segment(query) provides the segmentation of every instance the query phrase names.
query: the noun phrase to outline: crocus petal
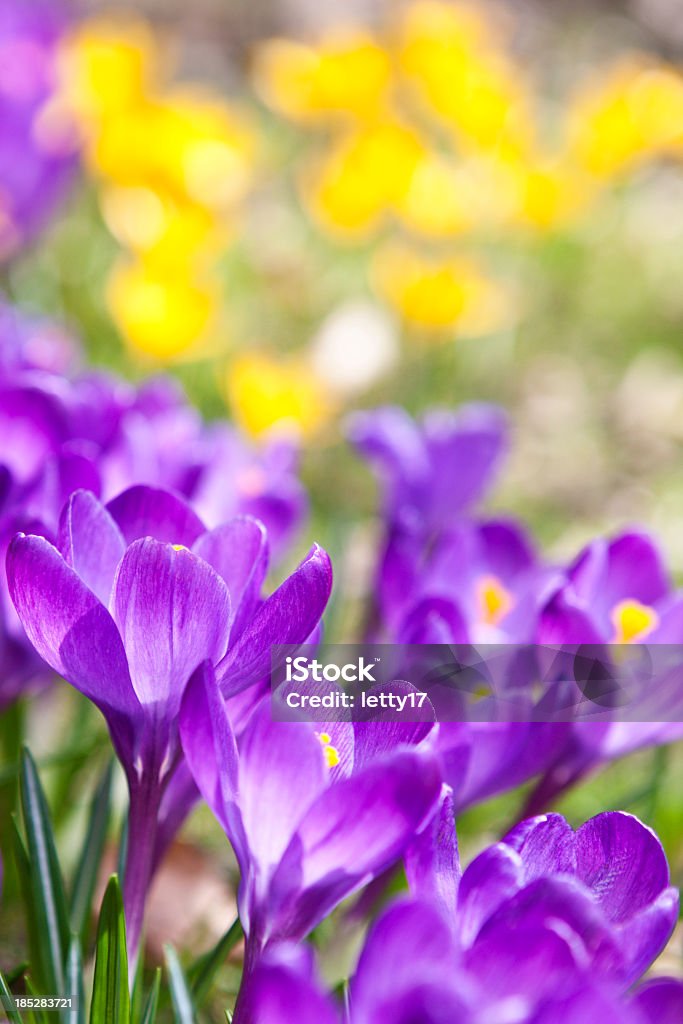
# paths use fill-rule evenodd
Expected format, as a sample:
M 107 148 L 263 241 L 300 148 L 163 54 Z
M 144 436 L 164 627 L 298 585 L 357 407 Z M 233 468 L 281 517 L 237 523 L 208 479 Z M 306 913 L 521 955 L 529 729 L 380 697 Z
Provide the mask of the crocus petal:
M 179 731 L 185 759 L 199 791 L 225 831 L 229 834 L 231 823 L 230 806 L 235 803 L 237 792 L 238 762 L 237 746 L 211 664 L 205 660 L 194 672 L 183 695 L 179 717 Z
M 459 887 L 456 925 L 463 944 L 468 945 L 472 943 L 488 919 L 523 886 L 523 867 L 517 854 L 504 844 L 496 844 L 484 850 L 468 865 L 461 878 Z
M 228 697 L 253 684 L 271 671 L 271 646 L 304 643 L 320 620 L 329 598 L 332 584 L 332 569 L 329 555 L 316 544 L 309 555 L 299 566 L 261 606 L 218 667 L 217 674 L 224 696 Z
M 587 957 L 596 976 L 610 977 L 621 980 L 624 973 L 624 957 L 613 928 L 584 886 L 567 875 L 538 879 L 503 901 L 484 923 L 478 935 L 484 939 L 502 928 L 507 935 L 511 929 L 536 927 L 549 928 L 568 936 L 572 931 L 585 950 Z M 465 873 L 461 885 L 461 890 L 465 883 Z
M 665 890 L 649 905 L 620 925 L 616 931 L 620 944 L 624 960 L 622 981 L 625 986 L 631 985 L 641 977 L 664 949 L 674 930 L 679 916 L 679 894 L 677 889 L 670 887 Z
M 303 937 L 339 902 L 386 868 L 401 856 L 412 836 L 420 829 L 435 807 L 440 791 L 440 777 L 437 764 L 429 755 L 414 751 L 400 751 L 391 758 L 373 763 L 363 771 L 333 784 L 319 796 L 301 822 L 273 878 L 271 893 L 272 904 L 280 907 L 278 926 L 294 937 Z
M 612 921 L 622 923 L 654 900 L 669 884 L 669 871 L 665 853 L 655 833 L 632 815 L 622 812 L 609 812 L 598 815 L 580 827 L 576 835 L 576 876 L 590 888 L 606 916 Z
M 371 928 L 350 985 L 351 1020 L 374 1022 L 391 1018 L 379 1017 L 379 1007 L 398 994 L 404 994 L 408 1003 L 413 988 L 432 981 L 444 982 L 446 972 L 450 975 L 456 966 L 457 954 L 449 927 L 435 908 L 425 901 L 404 899 L 396 902 L 386 910 Z
M 633 998 L 633 1004 L 641 1013 L 648 1024 L 679 1024 L 683 1019 L 683 983 L 680 979 L 666 978 L 657 978 L 648 982 L 639 989 Z
M 257 965 L 248 983 L 246 995 L 249 1019 L 260 1024 L 287 1024 L 293 1020 L 298 1024 L 339 1024 L 339 1018 L 333 1002 L 322 990 L 311 971 L 302 962 L 300 947 L 291 947 L 286 943 L 267 950 Z
M 420 485 L 426 482 L 429 466 L 427 452 L 419 430 L 412 418 L 400 407 L 385 407 L 368 412 L 358 413 L 349 419 L 348 436 L 355 447 L 371 464 L 380 478 L 384 491 L 384 510 L 390 519 L 401 518 L 412 498 L 419 493 Z
M 123 645 L 112 617 L 53 546 L 43 538 L 19 534 L 11 543 L 7 559 L 8 584 L 11 596 L 28 637 L 43 659 L 103 711 L 120 745 L 130 739 L 123 721 L 139 716 L 140 706 L 132 686 Z
M 78 490 L 69 499 L 62 512 L 59 527 L 59 547 L 66 562 L 70 565 L 104 605 L 108 606 L 117 566 L 125 551 L 125 544 L 122 534 L 112 518 L 91 492 Z
M 247 621 L 252 617 L 258 603 L 262 586 L 268 567 L 268 550 L 266 532 L 262 524 L 249 517 L 237 517 L 209 532 L 202 534 L 191 549 L 212 566 L 225 582 L 231 597 L 234 618 L 231 631 L 233 641 L 241 634 Z
M 239 783 L 239 802 L 252 858 L 264 874 L 280 860 L 298 824 L 327 783 L 323 747 L 309 723 L 273 722 L 267 698 L 254 713 L 244 733 L 240 746 Z
M 411 893 L 430 902 L 441 911 L 446 919 L 453 925 L 455 919 L 458 891 L 461 875 L 454 815 L 453 796 L 449 787 L 444 786 L 439 805 L 427 826 L 408 848 L 404 857 L 406 875 Z
M 481 985 L 481 999 L 484 1004 L 516 1000 L 526 1005 L 528 1014 L 548 996 L 554 996 L 569 988 L 574 988 L 579 981 L 579 968 L 587 965 L 581 946 L 574 947 L 571 935 L 564 936 L 550 928 L 522 925 L 510 933 L 500 929 L 479 940 L 463 954 L 464 965 Z
M 523 863 L 525 880 L 529 882 L 538 877 L 559 873 L 574 873 L 576 869 L 575 835 L 570 825 L 560 814 L 553 813 L 528 819 L 515 826 L 505 837 L 503 842 L 518 853 Z
M 171 717 L 177 713 L 184 688 L 194 670 L 206 659 L 214 663 L 222 657 L 227 643 L 230 615 L 230 599 L 224 582 L 212 568 L 185 548 L 179 550 L 150 538 L 134 542 L 127 550 L 118 568 L 112 596 L 112 611 L 124 642 L 134 687 L 141 703 L 165 706 L 162 714 Z
M 118 525 L 128 545 L 141 538 L 152 537 L 159 541 L 190 547 L 206 529 L 198 517 L 181 497 L 169 491 L 137 484 L 107 503 L 107 510 Z

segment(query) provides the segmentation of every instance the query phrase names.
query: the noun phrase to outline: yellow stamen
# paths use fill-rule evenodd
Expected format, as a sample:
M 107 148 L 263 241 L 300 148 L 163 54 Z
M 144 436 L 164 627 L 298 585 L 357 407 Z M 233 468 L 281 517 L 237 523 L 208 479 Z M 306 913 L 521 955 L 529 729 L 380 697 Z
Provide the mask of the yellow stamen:
M 481 621 L 487 625 L 496 626 L 513 607 L 514 602 L 511 594 L 495 576 L 484 576 L 477 582 L 477 594 Z
M 634 599 L 627 599 L 617 604 L 614 608 L 611 616 L 615 629 L 613 643 L 626 644 L 631 643 L 641 639 L 655 629 L 659 623 L 659 617 L 654 609 L 641 603 Z
M 325 732 L 316 734 L 323 748 L 324 757 L 328 768 L 334 768 L 340 761 L 340 756 L 338 750 L 331 743 L 331 736 Z
M 173 550 L 178 551 L 187 550 L 186 546 L 181 544 L 175 544 L 173 545 L 172 546 Z

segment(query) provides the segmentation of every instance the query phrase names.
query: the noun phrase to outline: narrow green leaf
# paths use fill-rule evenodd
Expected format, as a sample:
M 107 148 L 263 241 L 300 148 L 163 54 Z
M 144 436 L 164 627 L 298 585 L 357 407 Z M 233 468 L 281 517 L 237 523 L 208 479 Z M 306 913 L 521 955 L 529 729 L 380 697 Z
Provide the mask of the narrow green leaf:
M 34 896 L 29 857 L 15 816 L 12 816 L 12 836 L 14 857 L 24 909 L 28 939 L 28 943 L 30 958 L 30 966 L 33 973 L 43 983 L 42 960 L 42 950 L 34 903 Z
M 152 986 L 147 999 L 145 1005 L 141 1020 L 141 1024 L 155 1024 L 159 1000 L 161 977 L 161 968 L 157 968 Z
M 90 1015 L 90 1024 L 130 1024 L 130 1005 L 125 925 L 122 898 L 117 876 L 113 875 L 110 879 L 103 899 L 98 923 L 93 991 Z
M 71 940 L 67 958 L 66 981 L 66 989 L 65 994 L 75 1000 L 76 1004 L 75 1008 L 62 1012 L 62 1020 L 67 1024 L 85 1024 L 85 997 L 83 981 L 83 965 L 80 939 L 75 934 Z
M 13 998 L 2 971 L 0 971 L 0 997 L 2 997 L 2 1008 L 9 1021 L 13 1024 L 23 1024 L 22 1018 L 18 1010 L 9 1010 L 9 1001 Z
M 93 896 L 105 843 L 111 808 L 111 797 L 114 763 L 110 761 L 94 793 L 90 809 L 87 827 L 77 869 L 70 904 L 70 914 L 71 930 L 85 942 Z
M 29 1021 L 33 1024 L 49 1024 L 48 1013 L 42 1010 L 35 1009 L 29 1012 Z M 38 999 L 42 995 L 42 991 L 38 988 L 31 977 L 28 974 L 24 979 L 25 986 L 27 995 L 34 997 Z
M 20 796 L 27 842 L 34 910 L 41 954 L 41 981 L 45 986 L 44 991 L 56 994 L 64 994 L 64 968 L 70 937 L 63 881 L 57 857 L 47 804 L 33 760 L 26 747 L 22 751 L 20 767 Z
M 195 1019 L 192 1001 L 188 984 L 175 951 L 172 946 L 166 945 L 164 949 L 171 996 L 176 1024 L 194 1024 Z
M 190 983 L 194 1005 L 199 1008 L 204 1004 L 216 974 L 225 963 L 231 952 L 243 936 L 243 929 L 238 917 L 230 928 L 219 940 L 211 950 L 199 957 L 188 971 L 188 979 Z

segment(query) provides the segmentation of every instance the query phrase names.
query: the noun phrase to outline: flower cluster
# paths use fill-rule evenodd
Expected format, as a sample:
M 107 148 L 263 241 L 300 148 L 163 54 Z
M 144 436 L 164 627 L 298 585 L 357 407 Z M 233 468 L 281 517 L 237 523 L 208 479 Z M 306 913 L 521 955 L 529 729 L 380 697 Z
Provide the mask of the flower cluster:
M 125 340 L 140 354 L 166 361 L 202 353 L 218 344 L 222 288 L 217 272 L 217 260 L 231 238 L 240 203 L 248 189 L 253 151 L 252 133 L 242 114 L 222 98 L 194 83 L 168 84 L 163 73 L 164 55 L 144 22 L 93 21 L 81 24 L 71 35 L 61 53 L 62 91 L 82 127 L 87 165 L 99 181 L 100 203 L 107 226 L 129 254 L 113 269 L 108 288 L 109 308 Z
M 625 644 L 642 640 L 662 644 L 680 644 L 683 639 L 683 592 L 675 590 L 655 541 L 643 531 L 629 528 L 613 538 L 592 540 L 568 566 L 545 561 L 523 525 L 509 518 L 479 519 L 472 506 L 487 493 L 506 447 L 506 426 L 501 411 L 493 407 L 473 404 L 455 413 L 431 412 L 420 424 L 395 406 L 355 415 L 348 432 L 359 452 L 371 463 L 380 479 L 383 493 L 384 541 L 378 565 L 368 635 L 374 640 L 393 643 L 592 644 Z M 533 778 L 539 779 L 529 807 L 542 806 L 605 761 L 645 745 L 669 742 L 683 735 L 681 723 L 442 723 L 437 742 L 459 809 Z
M 29 242 L 49 218 L 64 192 L 74 169 L 77 137 L 75 125 L 59 100 L 57 76 L 58 45 L 65 29 L 66 15 L 60 4 L 48 0 L 7 0 L 0 14 L 0 262 L 4 262 Z
M 45 325 L 3 308 L 1 528 L 6 565 L 2 626 L 4 703 L 57 673 L 100 710 L 127 781 L 129 802 L 123 861 L 123 902 L 128 948 L 134 964 L 141 950 L 149 886 L 177 832 L 201 796 L 231 843 L 239 871 L 237 906 L 245 939 L 242 976 L 232 1018 L 239 1024 L 283 1024 L 290 1019 L 366 1023 L 460 1019 L 471 1024 L 556 1024 L 599 1012 L 636 1024 L 678 1013 L 682 996 L 679 982 L 656 980 L 628 994 L 668 942 L 678 916 L 678 897 L 658 838 L 634 817 L 620 812 L 601 814 L 575 832 L 559 814 L 525 819 L 461 870 L 454 818 L 464 807 L 534 776 L 540 779 L 531 800 L 540 806 L 607 756 L 680 734 L 681 726 L 618 731 L 612 726 L 444 723 L 429 708 L 422 721 L 277 722 L 270 709 L 269 676 L 278 647 L 318 642 L 332 586 L 331 558 L 316 544 L 270 594 L 266 585 L 271 546 L 278 555 L 288 548 L 306 507 L 290 449 L 274 442 L 255 452 L 226 424 L 205 425 L 166 378 L 136 388 L 105 374 L 79 371 L 77 348 Z M 372 460 L 383 480 L 386 531 L 372 629 L 382 639 L 413 643 L 578 636 L 625 642 L 641 637 L 676 638 L 683 603 L 670 585 L 652 541 L 635 532 L 590 546 L 570 567 L 546 565 L 516 523 L 474 519 L 472 508 L 485 494 L 506 448 L 506 421 L 499 409 L 479 404 L 451 413 L 431 413 L 420 425 L 396 408 L 356 414 L 351 430 L 356 446 Z M 354 926 L 402 865 L 409 892 L 390 902 L 370 926 L 342 1008 L 317 982 L 306 937 L 331 918 Z M 352 909 L 340 906 L 366 888 Z
M 310 129 L 327 128 L 317 155 L 306 161 L 300 175 L 300 195 L 313 216 L 328 232 L 353 240 L 375 234 L 391 220 L 416 239 L 409 243 L 384 242 L 375 253 L 372 277 L 376 291 L 420 331 L 487 334 L 514 319 L 514 301 L 509 289 L 473 258 L 447 246 L 475 234 L 547 232 L 567 225 L 588 211 L 608 182 L 648 160 L 680 154 L 680 119 L 683 112 L 683 80 L 677 70 L 644 57 L 620 62 L 583 87 L 554 113 L 552 140 L 542 129 L 544 117 L 527 72 L 512 58 L 492 21 L 473 4 L 415 0 L 382 39 L 361 28 L 332 31 L 315 45 L 275 38 L 258 49 L 254 82 L 267 103 L 283 116 Z

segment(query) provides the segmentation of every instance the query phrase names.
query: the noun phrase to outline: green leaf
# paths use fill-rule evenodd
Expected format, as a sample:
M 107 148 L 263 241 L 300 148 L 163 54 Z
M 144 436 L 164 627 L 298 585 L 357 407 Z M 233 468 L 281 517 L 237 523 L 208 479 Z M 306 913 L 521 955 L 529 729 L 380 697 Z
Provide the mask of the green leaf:
M 128 969 L 124 912 L 118 877 L 114 874 L 110 879 L 102 903 L 97 932 L 96 955 L 90 1018 L 90 1024 L 130 1024 L 130 1001 L 128 983 Z
M 64 968 L 70 937 L 63 881 L 57 857 L 47 804 L 33 760 L 28 750 L 23 748 L 20 765 L 20 797 L 27 842 L 30 880 L 40 962 L 40 973 L 33 964 L 37 982 L 46 993 L 64 994 Z
M 172 946 L 166 945 L 164 949 L 171 996 L 176 1024 L 194 1024 L 195 1019 L 193 1005 L 189 987 L 176 953 Z
M 15 1010 L 10 1010 L 8 1001 L 12 999 L 12 995 L 1 970 L 0 973 L 0 996 L 2 999 L 2 1008 L 9 1021 L 13 1024 L 23 1024 L 22 1018 L 19 1012 Z
M 111 808 L 111 797 L 114 763 L 110 761 L 93 795 L 87 826 L 81 853 L 75 875 L 75 879 L 70 904 L 70 918 L 72 931 L 81 937 L 82 943 L 86 941 L 92 900 L 105 843 Z
M 154 1024 L 156 1017 L 158 1007 L 161 981 L 161 968 L 157 968 L 152 986 L 147 999 L 145 1005 L 141 1020 L 141 1024 Z
M 69 1024 L 85 1024 L 85 998 L 83 980 L 83 965 L 80 939 L 75 934 L 71 941 L 68 953 L 66 969 L 66 995 L 76 1000 L 76 1008 L 62 1012 L 62 1020 Z
M 243 929 L 238 917 L 230 928 L 219 940 L 213 948 L 197 959 L 188 972 L 188 979 L 190 983 L 193 1000 L 196 1007 L 201 1007 L 205 1001 L 217 972 L 227 959 L 230 953 L 243 936 Z
M 32 969 L 40 974 L 40 948 L 34 903 L 29 857 L 15 816 L 12 815 L 12 836 L 14 859 L 21 893 L 23 901 L 28 939 L 28 945 Z

